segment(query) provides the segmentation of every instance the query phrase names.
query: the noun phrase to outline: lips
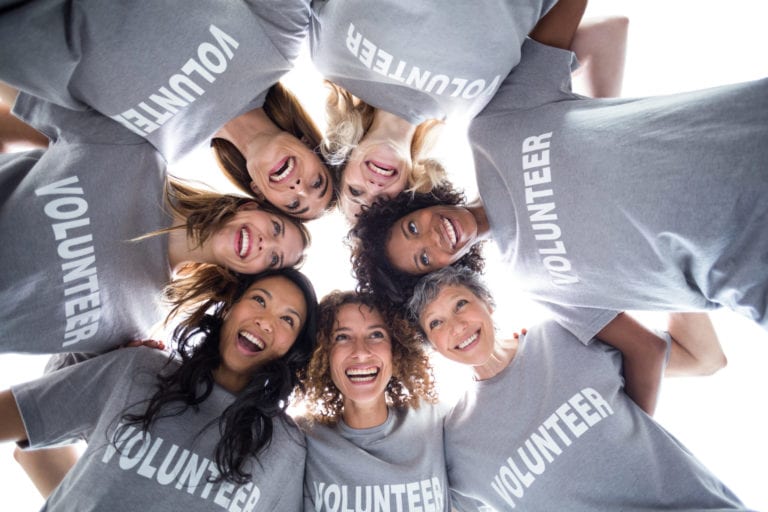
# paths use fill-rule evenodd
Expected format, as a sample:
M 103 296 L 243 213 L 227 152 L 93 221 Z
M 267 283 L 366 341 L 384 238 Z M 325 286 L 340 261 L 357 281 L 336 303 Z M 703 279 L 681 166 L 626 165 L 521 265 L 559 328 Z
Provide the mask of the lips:
M 367 384 L 375 381 L 380 371 L 378 367 L 370 366 L 368 367 L 362 367 L 348 368 L 345 372 L 346 375 L 353 384 Z
M 367 160 L 365 163 L 367 168 L 372 172 L 378 175 L 386 178 L 390 178 L 395 175 L 398 171 L 396 167 L 392 167 L 385 164 L 379 161 Z
M 441 217 L 441 221 L 446 238 L 450 245 L 451 249 L 455 249 L 458 241 L 458 236 L 456 228 L 453 223 L 449 219 L 445 217 Z
M 287 157 L 282 160 L 270 171 L 269 176 L 269 180 L 272 182 L 278 183 L 283 181 L 287 179 L 292 173 L 295 167 L 295 157 Z
M 236 245 L 235 250 L 237 255 L 242 259 L 246 258 L 251 251 L 252 245 L 252 235 L 248 227 L 244 225 L 240 229 L 235 242 Z
M 238 334 L 237 344 L 245 353 L 257 353 L 263 351 L 266 346 L 263 340 L 257 336 L 247 331 L 240 331 Z
M 479 329 L 463 341 L 454 347 L 457 350 L 466 350 L 474 346 L 479 338 Z

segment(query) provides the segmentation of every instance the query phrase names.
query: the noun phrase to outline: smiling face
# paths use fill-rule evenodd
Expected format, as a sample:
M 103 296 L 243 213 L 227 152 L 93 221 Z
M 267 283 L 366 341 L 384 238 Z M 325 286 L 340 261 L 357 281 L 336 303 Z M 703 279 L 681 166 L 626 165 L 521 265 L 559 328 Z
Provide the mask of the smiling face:
M 330 336 L 331 345 L 330 354 L 331 378 L 344 397 L 345 410 L 350 411 L 352 403 L 359 406 L 373 404 L 386 412 L 385 389 L 392 376 L 392 347 L 390 335 L 380 314 L 367 306 L 356 304 L 346 304 L 337 311 L 335 324 Z
M 442 268 L 455 262 L 468 253 L 473 244 L 478 240 L 478 226 L 474 216 L 468 209 L 458 206 L 439 205 L 421 209 L 411 213 L 397 220 L 390 229 L 386 249 L 388 259 L 395 268 L 410 274 L 421 275 Z
M 301 331 L 307 316 L 307 306 L 301 289 L 287 277 L 277 275 L 260 279 L 253 283 L 225 315 L 220 337 L 221 365 L 214 371 L 214 380 L 223 387 L 233 392 L 239 392 L 249 381 L 254 371 L 263 364 L 281 357 L 289 351 Z
M 371 139 L 365 139 L 354 149 L 342 173 L 341 183 L 340 206 L 346 217 L 351 221 L 358 215 L 363 205 L 369 205 L 379 196 L 390 198 L 394 197 L 406 188 L 412 169 L 412 163 L 410 155 L 405 150 L 400 150 L 393 144 L 385 140 Z
M 267 212 L 259 208 L 257 204 L 251 202 L 244 205 L 214 234 L 210 242 L 216 263 L 224 267 L 241 273 L 254 274 L 270 269 L 277 269 L 295 265 L 301 258 L 305 248 L 304 240 L 298 227 L 284 216 Z
M 332 197 L 333 189 L 330 173 L 318 156 L 297 138 L 285 131 L 271 136 L 265 148 L 254 154 L 246 155 L 248 173 L 252 179 L 251 188 L 255 194 L 262 196 L 277 208 L 293 216 L 303 219 L 313 219 L 321 216 Z
M 494 350 L 495 335 L 492 318 L 492 308 L 483 300 L 479 298 L 466 287 L 461 285 L 450 285 L 442 288 L 435 298 L 424 308 L 419 316 L 419 324 L 434 348 L 445 357 L 459 363 L 475 366 L 479 366 L 488 361 Z

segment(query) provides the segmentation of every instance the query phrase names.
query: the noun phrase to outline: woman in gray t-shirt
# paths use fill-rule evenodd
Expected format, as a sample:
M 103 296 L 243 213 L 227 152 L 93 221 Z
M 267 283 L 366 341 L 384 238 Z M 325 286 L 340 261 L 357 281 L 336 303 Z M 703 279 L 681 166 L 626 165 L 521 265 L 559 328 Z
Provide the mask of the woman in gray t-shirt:
M 414 343 L 413 332 L 401 317 L 381 315 L 368 297 L 351 292 L 336 291 L 323 298 L 319 309 L 318 344 L 304 380 L 303 404 L 308 410 L 301 423 L 307 437 L 307 459 L 304 494 L 306 510 L 334 510 L 340 502 L 359 510 L 370 509 L 375 501 L 390 510 L 449 510 L 442 443 L 442 420 L 444 411 L 436 405 L 431 370 L 426 354 Z
M 226 508 L 231 504 L 250 510 L 300 510 L 301 473 L 294 470 L 303 464 L 305 452 L 299 433 L 285 413 L 290 393 L 314 346 L 316 301 L 311 283 L 299 272 L 288 268 L 233 282 L 223 280 L 175 331 L 178 357 L 169 360 L 163 353 L 142 348 L 119 350 L 70 367 L 0 394 L 2 439 L 24 441 L 33 448 L 53 445 L 84 436 L 90 440 L 86 452 L 47 501 L 47 510 L 101 510 L 106 506 L 120 510 L 209 510 L 213 503 Z

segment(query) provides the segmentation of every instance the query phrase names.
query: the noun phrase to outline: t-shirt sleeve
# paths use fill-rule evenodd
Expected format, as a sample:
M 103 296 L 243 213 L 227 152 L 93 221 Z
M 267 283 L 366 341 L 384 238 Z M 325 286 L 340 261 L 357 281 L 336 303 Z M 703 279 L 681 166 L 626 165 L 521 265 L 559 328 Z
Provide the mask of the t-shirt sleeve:
M 546 301 L 538 301 L 548 309 L 556 322 L 569 331 L 581 341 L 584 345 L 589 345 L 592 341 L 597 333 L 601 330 L 621 312 L 619 311 L 587 307 L 569 306 L 554 303 Z
M 39 448 L 70 444 L 81 439 L 87 439 L 98 422 L 107 402 L 114 393 L 125 393 L 136 370 L 145 365 L 149 349 L 120 349 L 50 373 L 42 378 L 12 387 L 11 390 L 16 400 L 27 433 L 28 447 Z
M 20 92 L 14 104 L 13 113 L 28 124 L 44 134 L 53 142 L 60 140 L 77 143 L 125 145 L 146 143 L 145 139 L 135 134 L 115 121 L 91 109 L 79 110 L 74 110 L 60 106 L 25 92 Z
M 75 1 L 58 0 L 41 2 L 17 2 L 11 7 L 4 8 L 0 17 L 0 79 L 16 88 L 70 109 L 82 110 L 87 107 L 70 93 L 70 82 L 80 60 L 82 41 L 80 30 L 84 24 Z
M 571 74 L 578 64 L 573 52 L 541 44 L 527 37 L 522 47 L 520 62 L 505 79 L 492 100 L 479 117 L 501 110 L 517 110 L 526 109 L 565 99 L 574 99 L 580 97 L 571 91 Z

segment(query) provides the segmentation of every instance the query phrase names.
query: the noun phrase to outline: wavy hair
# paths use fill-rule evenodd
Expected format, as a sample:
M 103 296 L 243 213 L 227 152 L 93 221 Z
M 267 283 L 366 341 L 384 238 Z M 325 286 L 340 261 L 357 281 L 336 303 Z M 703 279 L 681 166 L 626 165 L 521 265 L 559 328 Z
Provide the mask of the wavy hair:
M 309 114 L 292 92 L 278 82 L 269 89 L 263 107 L 264 111 L 271 121 L 280 129 L 289 133 L 317 152 L 323 139 L 321 131 L 316 125 Z M 271 204 L 264 198 L 255 196 L 250 185 L 252 180 L 247 169 L 245 156 L 229 141 L 222 138 L 214 137 L 211 141 L 211 147 L 218 165 L 227 179 L 248 196 L 261 204 Z M 331 210 L 335 207 L 338 200 L 339 185 L 335 177 L 339 174 L 329 167 L 329 174 L 331 178 L 332 191 L 331 198 L 325 210 Z
M 289 396 L 298 384 L 298 375 L 308 363 L 315 345 L 317 321 L 317 301 L 312 282 L 296 269 L 280 269 L 225 282 L 184 321 L 174 329 L 175 352 L 181 360 L 180 365 L 168 373 L 159 373 L 155 391 L 142 414 L 123 413 L 121 424 L 115 432 L 113 439 L 115 446 L 125 430 L 132 424 L 146 433 L 157 419 L 180 415 L 191 407 L 194 411 L 210 396 L 214 386 L 213 372 L 222 362 L 219 350 L 220 335 L 226 314 L 252 284 L 267 277 L 278 276 L 286 277 L 299 287 L 307 306 L 307 319 L 287 354 L 256 369 L 250 381 L 217 420 L 221 437 L 216 446 L 214 458 L 220 474 L 214 481 L 226 480 L 238 484 L 244 483 L 251 477 L 244 466 L 250 457 L 256 458 L 270 443 L 273 431 L 273 418 L 285 416 Z
M 354 226 L 348 234 L 353 272 L 358 281 L 358 291 L 374 295 L 378 309 L 388 310 L 401 305 L 409 299 L 420 276 L 403 272 L 392 265 L 387 256 L 386 246 L 390 236 L 391 227 L 404 216 L 417 210 L 438 205 L 465 205 L 466 201 L 464 194 L 453 188 L 449 182 L 444 182 L 427 193 L 410 193 L 404 192 L 391 199 L 378 199 L 369 207 L 363 208 Z M 481 253 L 482 242 L 477 242 L 470 248 L 469 252 L 452 265 L 467 267 L 477 272 L 482 272 L 484 268 L 484 260 Z
M 310 362 L 301 379 L 304 388 L 296 395 L 306 404 L 309 420 L 330 425 L 336 424 L 343 415 L 343 395 L 335 385 L 331 376 L 331 366 L 330 357 L 333 341 L 331 336 L 335 326 L 337 314 L 342 307 L 349 304 L 365 307 L 381 312 L 387 326 L 392 342 L 393 375 L 385 388 L 385 397 L 388 405 L 397 408 L 419 407 L 422 400 L 432 403 L 437 401 L 433 374 L 429 359 L 415 336 L 415 329 L 402 315 L 393 311 L 383 312 L 376 307 L 371 297 L 349 291 L 343 292 L 336 290 L 325 296 L 318 307 L 318 342 Z
M 325 138 L 320 147 L 320 152 L 338 174 L 335 179 L 341 184 L 341 174 L 353 150 L 360 142 L 372 125 L 376 109 L 336 84 L 326 81 L 329 91 L 326 106 L 327 125 Z M 406 190 L 410 192 L 427 192 L 447 179 L 445 167 L 437 160 L 428 156 L 436 143 L 439 129 L 443 124 L 441 121 L 432 119 L 423 122 L 417 126 L 411 144 L 411 153 L 413 168 L 409 175 Z

